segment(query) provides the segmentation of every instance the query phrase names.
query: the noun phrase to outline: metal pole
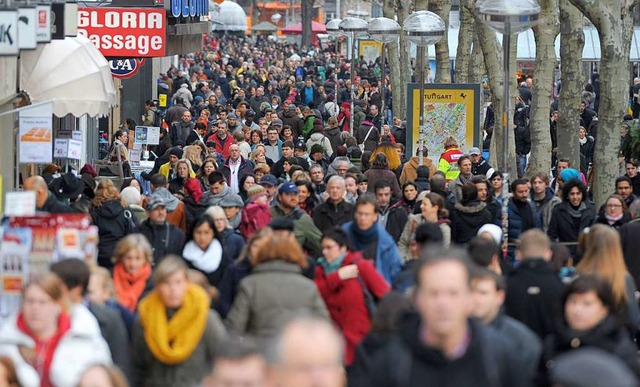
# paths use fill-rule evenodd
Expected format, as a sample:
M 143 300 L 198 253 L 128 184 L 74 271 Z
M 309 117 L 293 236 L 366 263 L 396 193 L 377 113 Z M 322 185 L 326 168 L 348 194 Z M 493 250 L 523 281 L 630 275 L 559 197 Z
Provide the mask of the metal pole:
M 507 24 L 503 38 L 504 83 L 504 109 L 502 117 L 503 135 L 503 169 L 502 173 L 503 178 L 502 199 L 502 226 L 503 236 L 502 245 L 503 255 L 506 259 L 508 252 L 508 233 L 509 229 L 508 212 L 509 160 L 509 135 L 510 119 L 509 115 L 510 105 L 510 79 L 511 75 L 510 71 L 510 26 Z
M 423 165 L 424 132 L 424 96 L 425 68 L 424 64 L 425 50 L 424 46 L 420 45 L 417 50 L 418 56 L 418 61 L 420 68 L 420 80 L 419 110 L 420 114 L 419 121 L 419 147 L 418 151 L 419 165 Z
M 356 56 L 355 47 L 356 33 L 352 31 L 351 34 L 351 68 L 350 72 L 351 90 L 351 96 L 350 113 L 351 111 L 350 120 L 350 130 L 352 137 L 354 134 L 354 103 L 356 92 L 354 83 L 355 81 L 355 71 L 356 67 L 355 60 L 355 54 Z
M 384 35 L 382 39 L 381 52 L 381 71 L 380 82 L 379 86 L 381 95 L 381 105 L 379 108 L 379 114 L 381 114 L 381 126 L 385 125 L 386 113 L 384 109 L 385 103 L 384 96 L 385 98 L 384 91 L 385 69 L 385 43 L 384 41 L 386 37 Z

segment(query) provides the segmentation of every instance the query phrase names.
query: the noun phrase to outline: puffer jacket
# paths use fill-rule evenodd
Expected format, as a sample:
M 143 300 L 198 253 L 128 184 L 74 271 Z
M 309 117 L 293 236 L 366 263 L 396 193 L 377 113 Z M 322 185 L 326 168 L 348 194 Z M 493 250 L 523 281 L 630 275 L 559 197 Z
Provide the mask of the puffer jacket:
M 307 152 L 311 153 L 311 149 L 313 145 L 317 144 L 323 147 L 325 151 L 325 155 L 330 158 L 333 153 L 333 149 L 332 144 L 329 138 L 322 133 L 315 132 L 317 133 L 312 133 L 306 143 L 307 148 Z
M 100 328 L 95 318 L 84 305 L 74 305 L 70 314 L 70 328 L 61 338 L 54 352 L 49 373 L 51 383 L 57 387 L 73 387 L 77 386 L 84 370 L 94 364 L 104 364 L 108 365 L 112 363 L 110 350 L 101 334 Z M 0 355 L 8 356 L 12 360 L 16 370 L 17 376 L 22 386 L 29 387 L 40 386 L 40 377 L 32 365 L 27 362 L 21 354 L 20 348 L 32 349 L 35 345 L 33 339 L 20 330 L 17 325 L 18 316 L 14 315 L 4 322 L 0 331 Z
M 455 203 L 454 210 L 451 215 L 452 241 L 457 244 L 463 244 L 468 242 L 477 235 L 477 232 L 484 224 L 493 223 L 493 216 L 486 207 L 486 203 L 477 201 L 473 201 L 465 205 L 461 203 Z
M 98 206 L 92 206 L 89 212 L 94 225 L 98 226 L 98 234 L 99 238 L 98 249 L 98 264 L 103 267 L 110 269 L 114 266 L 111 261 L 115 247 L 119 240 L 132 231 L 129 225 L 129 221 L 125 216 L 125 209 L 119 200 L 113 199 L 105 202 Z M 131 212 L 127 213 L 132 216 Z

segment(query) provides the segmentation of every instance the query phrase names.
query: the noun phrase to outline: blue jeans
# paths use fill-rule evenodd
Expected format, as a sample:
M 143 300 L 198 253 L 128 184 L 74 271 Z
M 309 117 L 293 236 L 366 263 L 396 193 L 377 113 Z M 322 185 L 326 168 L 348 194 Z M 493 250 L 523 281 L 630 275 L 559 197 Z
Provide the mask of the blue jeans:
M 527 156 L 525 155 L 518 155 L 518 176 L 519 178 L 524 176 L 526 172 L 527 162 Z

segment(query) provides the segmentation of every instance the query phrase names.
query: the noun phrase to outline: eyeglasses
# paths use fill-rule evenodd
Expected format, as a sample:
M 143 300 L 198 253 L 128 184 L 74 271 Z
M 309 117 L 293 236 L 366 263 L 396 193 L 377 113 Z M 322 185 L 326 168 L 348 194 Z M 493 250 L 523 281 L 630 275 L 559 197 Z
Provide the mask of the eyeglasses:
M 622 205 L 613 204 L 608 205 L 610 204 L 606 205 L 607 208 L 610 208 L 614 209 L 618 208 L 622 208 Z

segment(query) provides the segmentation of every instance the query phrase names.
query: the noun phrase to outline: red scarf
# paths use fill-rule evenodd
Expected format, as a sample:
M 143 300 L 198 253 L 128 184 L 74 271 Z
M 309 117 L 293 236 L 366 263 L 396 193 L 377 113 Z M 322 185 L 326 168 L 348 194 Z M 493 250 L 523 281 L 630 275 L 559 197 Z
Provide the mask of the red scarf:
M 25 359 L 36 371 L 39 375 L 41 380 L 40 387 L 51 387 L 53 386 L 50 380 L 50 369 L 53 357 L 58 344 L 62 338 L 70 328 L 71 322 L 69 315 L 63 311 L 58 318 L 57 330 L 54 335 L 47 339 L 39 339 L 34 336 L 27 326 L 22 313 L 18 315 L 17 323 L 18 329 L 33 339 L 35 343 L 35 356 L 31 359 Z
M 134 312 L 137 306 L 138 301 L 144 290 L 148 279 L 151 275 L 152 271 L 150 263 L 145 264 L 137 273 L 133 274 L 126 271 L 122 263 L 119 263 L 114 266 L 113 276 L 116 295 L 118 302 L 132 312 Z

